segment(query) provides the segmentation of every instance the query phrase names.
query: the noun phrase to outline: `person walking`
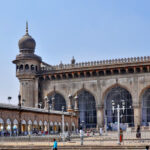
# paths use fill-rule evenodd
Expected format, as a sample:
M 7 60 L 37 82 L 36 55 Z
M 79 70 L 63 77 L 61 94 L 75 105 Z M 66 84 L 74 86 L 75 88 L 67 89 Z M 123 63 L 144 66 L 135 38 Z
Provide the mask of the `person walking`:
M 101 128 L 100 126 L 100 130 L 99 133 L 100 131 L 100 136 L 102 136 L 103 132 L 102 126 Z
M 83 144 L 83 139 L 84 133 L 82 129 L 80 129 L 80 140 L 82 146 Z
M 53 139 L 54 143 L 53 146 L 53 150 L 57 150 L 57 143 L 56 139 Z
M 123 131 L 121 127 L 120 130 L 120 143 L 123 142 Z

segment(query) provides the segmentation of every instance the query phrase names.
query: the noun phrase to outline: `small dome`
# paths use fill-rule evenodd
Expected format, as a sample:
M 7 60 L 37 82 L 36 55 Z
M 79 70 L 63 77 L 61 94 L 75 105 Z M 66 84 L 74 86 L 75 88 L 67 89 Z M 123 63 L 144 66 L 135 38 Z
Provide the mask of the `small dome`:
M 35 40 L 28 34 L 24 35 L 19 41 L 18 46 L 19 44 L 19 49 L 22 50 L 33 50 L 34 51 L 36 44 Z
M 28 23 L 26 23 L 26 34 L 19 40 L 18 44 L 20 51 L 24 50 L 22 51 L 26 50 L 29 51 L 33 51 L 33 53 L 36 45 L 36 44 L 35 40 L 28 34 Z

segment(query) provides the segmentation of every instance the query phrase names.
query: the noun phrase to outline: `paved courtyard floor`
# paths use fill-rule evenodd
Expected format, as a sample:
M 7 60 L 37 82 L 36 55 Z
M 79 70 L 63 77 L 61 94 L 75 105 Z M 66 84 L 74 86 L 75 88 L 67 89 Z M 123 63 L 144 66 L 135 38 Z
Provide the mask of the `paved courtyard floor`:
M 114 149 L 119 149 L 115 147 L 121 146 L 122 148 L 120 149 L 124 149 L 125 147 L 133 147 L 137 149 L 140 147 L 143 147 L 139 149 L 143 149 L 146 145 L 150 145 L 150 138 L 148 138 L 148 134 L 150 137 L 150 132 L 145 134 L 141 139 L 136 139 L 135 134 L 124 133 L 124 139 L 120 146 L 117 141 L 118 136 L 116 132 L 110 132 L 106 134 L 104 134 L 101 136 L 99 136 L 99 134 L 92 135 L 90 136 L 85 136 L 84 139 L 83 145 L 87 147 L 86 149 L 89 147 L 95 147 L 94 150 L 97 147 L 114 147 Z M 52 147 L 53 144 L 54 143 L 49 140 L 45 141 L 16 141 L 8 141 L 2 140 L 4 141 L 0 141 L 0 148 L 14 147 L 20 147 L 20 149 L 22 149 L 21 147 L 27 148 L 25 149 L 32 147 L 33 150 L 33 147 L 41 147 L 41 149 L 45 147 L 45 149 L 49 147 L 49 148 Z M 64 147 L 68 147 L 72 149 L 77 149 L 74 147 L 80 147 L 81 144 L 80 139 L 79 137 L 75 137 L 70 139 L 72 140 L 70 141 L 62 142 L 58 142 L 58 147 Z M 147 139 L 146 137 L 147 135 Z M 69 148 L 65 148 L 67 149 Z M 127 149 L 129 148 L 125 148 Z

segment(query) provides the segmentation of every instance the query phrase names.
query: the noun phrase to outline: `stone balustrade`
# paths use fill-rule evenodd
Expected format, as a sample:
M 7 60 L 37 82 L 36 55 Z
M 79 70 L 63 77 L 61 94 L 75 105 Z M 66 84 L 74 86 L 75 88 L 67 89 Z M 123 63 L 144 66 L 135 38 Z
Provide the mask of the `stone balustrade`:
M 124 58 L 120 59 L 104 60 L 98 61 L 84 62 L 73 64 L 64 64 L 60 63 L 60 65 L 52 66 L 51 66 L 45 64 L 41 65 L 41 71 L 59 70 L 64 69 L 69 69 L 76 68 L 85 67 L 100 66 L 110 65 L 123 64 L 132 63 L 149 62 L 150 60 L 150 56 L 146 56 L 142 57 L 138 57 Z

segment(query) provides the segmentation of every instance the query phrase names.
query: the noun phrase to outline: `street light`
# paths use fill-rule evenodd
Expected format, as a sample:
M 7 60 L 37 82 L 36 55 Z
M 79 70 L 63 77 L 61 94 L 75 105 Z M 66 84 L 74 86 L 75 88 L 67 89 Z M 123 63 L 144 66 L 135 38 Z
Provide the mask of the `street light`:
M 8 98 L 9 104 L 10 102 L 12 98 L 12 97 L 9 96 Z
M 46 95 L 44 99 L 45 101 L 48 105 L 48 134 L 50 134 L 50 128 L 49 130 L 50 126 L 49 116 L 50 110 L 50 101 Z
M 118 144 L 120 144 L 120 111 L 123 110 L 123 114 L 124 113 L 125 107 L 125 101 L 123 100 L 121 100 L 122 104 L 120 107 L 120 104 L 117 104 L 117 107 L 115 107 L 115 102 L 116 101 L 112 100 L 112 106 L 113 114 L 116 109 L 117 111 L 117 115 L 118 129 Z M 122 108 L 121 107 L 122 105 Z
M 80 130 L 80 144 L 83 145 L 83 138 L 84 134 L 83 129 L 84 120 L 82 120 L 81 123 L 82 128 Z
M 22 100 L 22 104 L 21 101 L 21 97 L 20 92 L 18 96 L 19 104 L 18 102 L 19 110 L 19 135 L 21 135 L 21 110 L 23 104 L 24 106 L 25 99 Z
M 65 141 L 64 136 L 64 106 L 62 106 L 62 135 L 63 143 Z

